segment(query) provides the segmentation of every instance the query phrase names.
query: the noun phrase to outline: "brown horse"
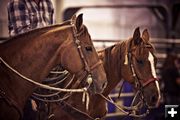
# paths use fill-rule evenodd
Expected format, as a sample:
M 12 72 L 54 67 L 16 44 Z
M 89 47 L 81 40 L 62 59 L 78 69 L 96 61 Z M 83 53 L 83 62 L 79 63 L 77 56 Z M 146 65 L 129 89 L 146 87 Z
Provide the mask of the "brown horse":
M 106 81 L 106 77 L 103 66 L 100 61 L 94 47 L 89 34 L 86 27 L 82 23 L 82 14 L 77 17 L 73 16 L 72 19 L 61 24 L 50 26 L 43 28 L 37 29 L 11 38 L 6 42 L 0 44 L 0 107 L 0 120 L 18 120 L 22 118 L 22 111 L 26 101 L 31 94 L 37 86 L 33 83 L 26 80 L 33 80 L 36 82 L 41 83 L 44 78 L 48 75 L 50 70 L 55 66 L 60 65 L 64 69 L 68 70 L 72 74 L 82 75 L 88 76 L 88 75 L 92 76 L 93 82 L 90 87 L 92 88 L 91 90 L 97 93 L 101 93 L 104 85 Z
M 149 35 L 147 30 L 143 30 L 142 37 L 140 34 L 139 28 L 137 28 L 134 33 L 132 38 L 128 40 L 123 41 L 103 50 L 98 52 L 99 56 L 103 61 L 106 74 L 108 82 L 107 86 L 102 94 L 107 97 L 110 93 L 122 79 L 122 78 L 132 84 L 136 90 L 140 90 L 141 94 L 143 94 L 143 99 L 146 103 L 147 107 L 150 108 L 158 105 L 160 97 L 159 85 L 157 81 L 157 75 L 156 77 L 155 67 L 157 59 L 154 53 L 154 48 L 149 40 Z M 99 119 L 103 119 L 107 112 L 106 104 L 106 100 L 102 96 L 98 95 L 90 95 L 90 107 L 88 111 L 86 111 L 85 106 L 80 102 L 77 104 L 81 97 L 81 94 L 73 94 L 67 102 L 73 106 L 66 110 L 64 106 L 59 107 L 57 104 L 53 103 L 51 105 L 51 110 L 54 115 L 54 120 L 73 120 L 77 119 L 86 120 L 90 119 L 91 120 L 99 118 Z

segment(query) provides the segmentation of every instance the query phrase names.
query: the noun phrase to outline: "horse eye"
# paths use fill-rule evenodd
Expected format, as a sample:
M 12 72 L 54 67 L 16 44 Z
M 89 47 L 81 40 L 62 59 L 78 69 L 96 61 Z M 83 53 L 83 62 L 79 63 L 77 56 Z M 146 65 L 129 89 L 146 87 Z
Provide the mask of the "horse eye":
M 91 46 L 87 46 L 85 47 L 86 51 L 92 51 L 92 47 Z

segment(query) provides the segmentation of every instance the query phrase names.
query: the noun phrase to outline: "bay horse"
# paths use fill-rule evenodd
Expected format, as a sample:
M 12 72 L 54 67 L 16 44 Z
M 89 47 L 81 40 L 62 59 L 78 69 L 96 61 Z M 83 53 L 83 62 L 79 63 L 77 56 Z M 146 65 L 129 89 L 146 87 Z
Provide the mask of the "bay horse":
M 92 80 L 90 86 L 92 92 L 97 93 L 101 93 L 103 90 L 104 84 L 106 84 L 106 75 L 102 63 L 99 58 L 91 40 L 91 38 L 86 27 L 83 23 L 82 14 L 78 16 L 74 16 L 69 20 L 61 24 L 54 25 L 36 29 L 26 33 L 18 35 L 1 44 L 0 45 L 0 120 L 18 120 L 22 118 L 22 111 L 26 101 L 35 89 L 49 73 L 52 68 L 59 65 L 64 69 L 68 70 L 72 74 L 88 76 L 91 76 Z M 83 81 L 85 86 L 88 81 Z M 84 86 L 85 87 L 88 89 L 88 87 Z
M 66 110 L 62 105 L 58 106 L 58 103 L 51 103 L 50 109 L 54 115 L 53 120 L 73 120 L 77 119 L 85 120 L 104 119 L 107 112 L 107 108 L 106 103 L 107 99 L 105 99 L 110 93 L 117 85 L 123 79 L 125 80 L 134 86 L 135 90 L 141 93 L 142 100 L 144 105 L 146 105 L 148 109 L 158 106 L 160 98 L 160 92 L 159 85 L 155 69 L 157 59 L 154 53 L 155 51 L 154 47 L 150 42 L 149 34 L 146 28 L 143 32 L 141 37 L 139 28 L 136 28 L 134 32 L 133 37 L 127 40 L 117 43 L 114 45 L 98 52 L 99 57 L 103 60 L 103 62 L 108 82 L 108 83 L 102 94 L 90 95 L 90 107 L 88 111 L 86 110 L 84 105 L 80 102 L 77 104 L 81 97 L 81 94 L 73 94 L 69 99 L 69 104 L 74 105 Z M 125 115 L 133 116 L 137 116 L 130 113 Z

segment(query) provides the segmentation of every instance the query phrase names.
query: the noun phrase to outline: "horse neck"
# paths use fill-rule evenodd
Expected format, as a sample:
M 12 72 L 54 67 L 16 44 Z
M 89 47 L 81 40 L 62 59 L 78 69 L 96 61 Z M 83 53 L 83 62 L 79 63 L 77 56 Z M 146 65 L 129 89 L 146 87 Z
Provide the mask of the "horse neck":
M 121 50 L 124 50 L 120 47 L 122 46 L 121 44 L 123 43 L 117 43 L 119 44 L 115 44 L 115 45 L 105 49 L 104 54 L 105 54 L 104 58 L 105 56 L 104 63 L 104 69 L 105 67 L 106 75 L 108 80 L 108 84 L 103 94 L 106 95 L 108 95 L 115 86 L 119 83 L 122 78 L 121 71 L 121 63 L 122 65 L 121 55 L 123 51 Z
M 61 39 L 57 39 L 57 32 L 55 38 L 52 33 L 45 32 L 44 34 L 28 36 L 24 36 L 20 38 L 17 40 L 12 41 L 0 46 L 0 49 L 4 49 L 5 51 L 1 53 L 0 54 L 1 57 L 12 67 L 25 76 L 32 79 L 37 82 L 41 82 L 48 74 L 51 68 L 55 65 L 56 65 L 56 60 L 59 54 L 58 55 L 58 50 L 63 42 L 62 40 L 66 39 L 67 38 L 58 37 Z M 1 87 L 4 91 L 7 91 L 7 94 L 17 101 L 23 106 L 27 98 L 31 95 L 33 90 L 36 86 L 31 84 L 13 73 L 8 69 L 5 67 L 2 68 L 6 70 L 5 71 L 3 77 L 0 83 Z M 59 31 L 58 36 L 65 36 L 64 33 L 60 32 Z M 2 73 L 3 75 L 2 71 L 0 71 L 0 75 Z M 28 39 L 25 38 L 30 38 Z M 7 86 L 12 86 L 10 87 Z
M 103 61 L 104 67 L 106 74 L 106 78 L 107 76 L 108 83 L 106 87 L 103 92 L 104 97 L 105 96 L 108 96 L 110 93 L 116 86 L 120 81 L 122 77 L 121 74 L 121 66 L 122 62 L 121 57 L 122 51 L 121 49 L 122 43 L 120 44 L 116 44 L 112 46 L 107 48 L 104 50 L 99 52 L 100 57 Z M 92 116 L 96 115 L 100 116 L 99 115 L 103 117 L 105 115 L 106 111 L 106 100 L 104 99 L 99 95 L 95 95 L 95 97 L 93 96 L 91 96 L 91 100 L 90 100 L 92 108 L 89 109 L 91 110 L 90 112 Z

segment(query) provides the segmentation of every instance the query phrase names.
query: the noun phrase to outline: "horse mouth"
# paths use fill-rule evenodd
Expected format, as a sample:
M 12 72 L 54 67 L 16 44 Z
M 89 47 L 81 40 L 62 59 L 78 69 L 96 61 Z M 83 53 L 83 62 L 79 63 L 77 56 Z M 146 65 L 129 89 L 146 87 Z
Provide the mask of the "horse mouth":
M 148 108 L 153 109 L 153 108 L 157 108 L 159 106 L 161 98 L 161 96 L 159 84 L 156 80 L 155 82 L 155 86 L 153 87 L 153 91 L 152 89 L 150 93 L 149 91 L 145 98 L 146 99 Z
M 160 103 L 160 96 L 157 94 L 155 94 L 148 98 L 150 100 L 147 100 L 147 105 L 149 109 L 151 109 L 158 108 Z

